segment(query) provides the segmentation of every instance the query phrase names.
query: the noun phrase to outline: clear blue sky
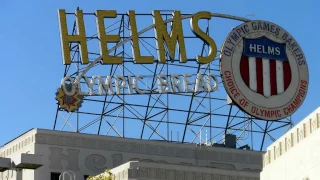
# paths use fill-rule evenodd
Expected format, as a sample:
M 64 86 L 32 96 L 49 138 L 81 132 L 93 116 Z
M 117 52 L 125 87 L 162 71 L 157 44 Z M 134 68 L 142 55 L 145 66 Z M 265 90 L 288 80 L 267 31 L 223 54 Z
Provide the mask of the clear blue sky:
M 295 114 L 295 119 L 302 119 L 320 105 L 319 84 L 319 70 L 320 64 L 318 56 L 320 51 L 318 45 L 320 41 L 320 14 L 319 7 L 320 3 L 315 0 L 246 0 L 230 0 L 226 1 L 200 0 L 160 0 L 156 1 L 148 0 L 119 0 L 115 1 L 105 0 L 98 1 L 78 0 L 0 0 L 0 33 L 1 85 L 0 92 L 1 96 L 0 121 L 0 145 L 34 127 L 52 129 L 56 108 L 55 92 L 60 82 L 64 69 L 62 63 L 57 14 L 57 9 L 65 9 L 73 12 L 78 6 L 86 12 L 93 12 L 98 9 L 109 9 L 116 10 L 121 13 L 131 10 L 142 13 L 149 13 L 155 9 L 180 10 L 184 13 L 193 13 L 202 10 L 245 17 L 251 14 L 257 15 L 249 18 L 271 21 L 281 26 L 291 33 L 299 43 L 305 54 L 309 68 L 310 83 L 307 98 L 301 107 Z M 216 27 L 218 32 L 220 27 Z

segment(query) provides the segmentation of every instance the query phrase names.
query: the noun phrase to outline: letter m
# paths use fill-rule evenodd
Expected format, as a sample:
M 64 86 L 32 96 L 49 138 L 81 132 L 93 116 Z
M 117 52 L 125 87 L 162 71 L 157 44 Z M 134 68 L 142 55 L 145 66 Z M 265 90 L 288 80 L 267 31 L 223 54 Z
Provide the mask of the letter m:
M 180 58 L 180 62 L 186 62 L 187 60 L 185 46 L 183 33 L 182 24 L 182 20 L 180 11 L 175 11 L 173 15 L 171 30 L 171 34 L 169 36 L 167 29 L 166 23 L 164 22 L 160 13 L 161 12 L 156 10 L 152 12 L 154 17 L 153 19 L 155 26 L 155 31 L 157 42 L 156 40 L 159 61 L 162 63 L 166 63 L 166 56 L 164 43 L 165 43 L 171 60 L 174 60 L 175 56 L 176 48 L 178 42 Z

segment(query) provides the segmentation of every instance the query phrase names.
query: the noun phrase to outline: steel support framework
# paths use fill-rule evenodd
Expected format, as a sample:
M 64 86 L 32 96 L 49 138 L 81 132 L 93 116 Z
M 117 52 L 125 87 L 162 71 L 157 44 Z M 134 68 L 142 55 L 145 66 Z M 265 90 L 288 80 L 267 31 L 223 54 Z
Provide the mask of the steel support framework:
M 227 96 L 222 83 L 219 69 L 219 55 L 211 63 L 203 65 L 196 64 L 195 56 L 208 54 L 208 46 L 204 43 L 190 31 L 184 31 L 188 57 L 188 63 L 179 63 L 179 58 L 171 59 L 167 51 L 167 63 L 161 64 L 156 59 L 154 64 L 134 64 L 133 59 L 130 40 L 118 47 L 109 55 L 122 56 L 123 64 L 103 65 L 98 63 L 86 65 L 81 64 L 79 45 L 75 43 L 70 43 L 71 59 L 71 65 L 65 65 L 63 77 L 68 76 L 74 77 L 85 72 L 85 76 L 102 75 L 114 75 L 129 76 L 142 75 L 147 76 L 149 80 L 140 82 L 147 94 L 128 94 L 124 88 L 119 95 L 93 96 L 85 96 L 82 106 L 77 112 L 67 112 L 57 106 L 53 129 L 57 130 L 78 132 L 121 137 L 165 141 L 179 143 L 198 143 L 210 145 L 223 143 L 223 134 L 236 134 L 238 147 L 248 145 L 254 150 L 262 150 L 292 126 L 291 117 L 277 121 L 267 121 L 254 118 L 245 113 L 233 104 L 227 104 Z M 196 74 L 199 73 L 213 73 L 219 78 L 219 89 L 214 92 L 184 93 L 186 92 L 161 94 L 157 90 L 157 74 L 163 74 L 168 76 L 172 74 Z M 202 29 L 208 34 L 223 39 L 232 27 L 243 22 L 227 19 L 222 19 L 217 17 L 210 20 L 203 20 L 200 24 Z M 107 34 L 118 34 L 122 42 L 130 37 L 130 26 L 128 14 L 118 14 L 116 18 L 106 21 L 109 25 L 106 29 Z M 154 32 L 154 28 L 139 36 L 141 54 L 157 57 Z M 97 47 L 99 40 L 93 26 L 86 32 L 93 32 L 87 39 L 89 50 L 90 64 L 101 55 Z M 136 14 L 137 22 L 139 21 L 138 28 L 148 27 L 152 19 L 152 14 Z M 74 13 L 67 13 L 70 34 L 77 34 Z M 218 32 L 211 28 L 215 23 L 214 19 L 225 24 L 225 31 Z M 95 20 L 95 13 L 84 13 L 85 20 L 89 22 Z M 167 11 L 162 11 L 162 18 L 169 22 L 173 15 Z M 188 28 L 188 17 L 183 22 L 183 29 Z M 171 32 L 171 24 L 167 23 L 167 31 Z M 222 41 L 216 41 L 218 47 L 222 45 Z M 192 14 L 181 14 L 191 18 Z

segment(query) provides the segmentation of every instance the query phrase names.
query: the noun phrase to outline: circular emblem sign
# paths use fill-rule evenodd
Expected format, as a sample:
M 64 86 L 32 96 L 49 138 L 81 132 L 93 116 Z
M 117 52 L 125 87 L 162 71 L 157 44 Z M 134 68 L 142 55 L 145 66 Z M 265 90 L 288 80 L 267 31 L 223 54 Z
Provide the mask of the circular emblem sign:
M 299 45 L 293 37 L 285 30 L 279 26 L 273 23 L 265 21 L 251 21 L 240 25 L 231 32 L 226 39 L 223 45 L 221 55 L 221 73 L 226 91 L 235 104 L 249 114 L 259 119 L 272 120 L 278 120 L 289 116 L 297 110 L 305 99 L 309 82 L 308 75 L 308 69 L 305 57 Z

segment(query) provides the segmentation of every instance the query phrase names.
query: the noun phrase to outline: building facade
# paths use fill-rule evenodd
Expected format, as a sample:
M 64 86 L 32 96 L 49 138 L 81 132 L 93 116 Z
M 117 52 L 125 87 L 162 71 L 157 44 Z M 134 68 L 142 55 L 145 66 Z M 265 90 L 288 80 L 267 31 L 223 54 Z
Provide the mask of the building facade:
M 179 144 L 164 142 L 120 138 L 97 135 L 75 133 L 38 129 L 32 129 L 4 145 L 0 150 L 0 159 L 5 160 L 10 160 L 12 166 L 6 170 L 4 168 L 0 174 L 0 180 L 54 180 L 59 179 L 60 173 L 69 170 L 75 173 L 75 178 L 80 180 L 84 179 L 89 175 L 94 175 L 99 174 L 106 169 L 118 168 L 117 179 L 163 179 L 208 180 L 258 180 L 262 167 L 262 152 L 230 148 L 207 146 L 197 146 L 193 144 Z
M 320 179 L 320 133 L 320 107 L 313 112 L 289 131 L 268 147 L 263 160 L 263 170 L 261 174 L 261 180 L 316 180 Z

